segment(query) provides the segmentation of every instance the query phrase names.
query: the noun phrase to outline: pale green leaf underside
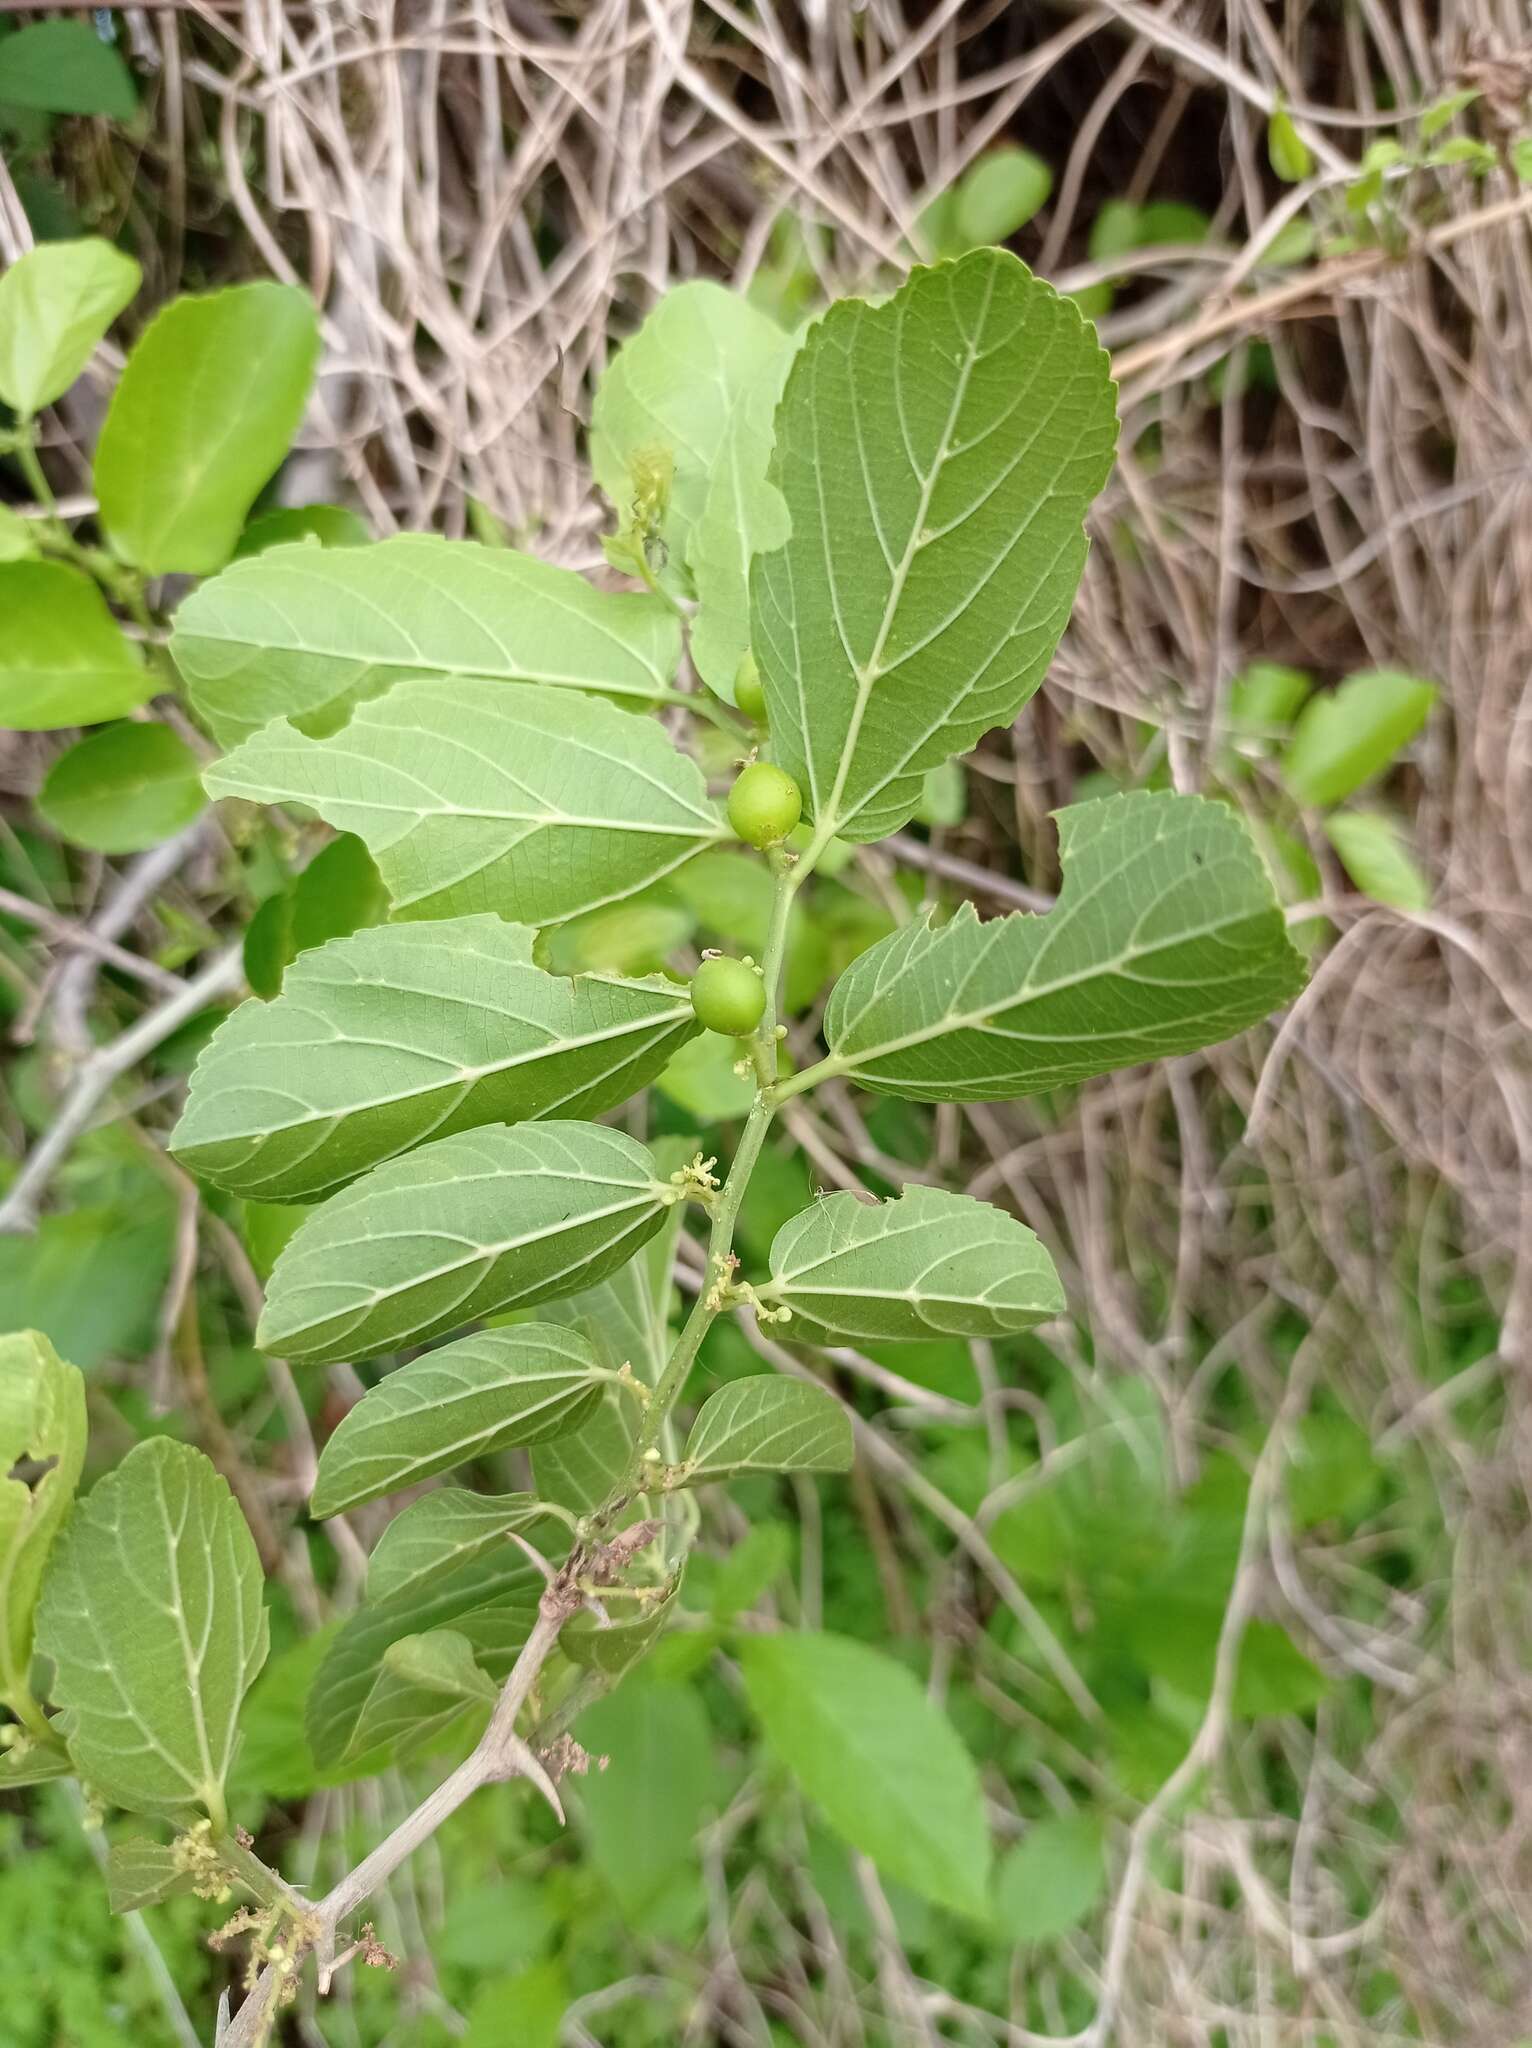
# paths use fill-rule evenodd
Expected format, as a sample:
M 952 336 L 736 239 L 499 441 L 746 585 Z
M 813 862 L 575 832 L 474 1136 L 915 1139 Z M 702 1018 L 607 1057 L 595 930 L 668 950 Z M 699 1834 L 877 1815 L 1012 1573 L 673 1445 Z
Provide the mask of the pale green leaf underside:
M 125 715 L 154 694 L 158 683 L 113 619 L 96 584 L 79 570 L 61 563 L 19 560 L 0 564 L 0 729 L 30 731 L 93 724 Z
M 369 929 L 299 955 L 272 1002 L 248 1001 L 219 1029 L 198 1062 L 172 1148 L 187 1167 L 229 1191 L 270 1202 L 312 1199 L 425 1140 L 491 1123 L 600 1114 L 645 1085 L 697 1028 L 684 987 L 662 977 L 629 980 L 612 974 L 555 977 L 532 964 L 532 930 L 483 916 Z
M 976 1918 L 986 1917 L 990 1844 L 978 1771 L 950 1724 L 905 1666 L 860 1643 L 832 1635 L 779 1633 L 745 1638 L 739 1647 L 748 1698 L 771 1747 L 840 1834 L 885 1872 L 927 1898 Z
M 758 1290 L 763 1298 L 792 1309 L 792 1334 L 813 1340 L 904 1341 L 946 1337 L 989 1339 L 1024 1330 L 1061 1313 L 1065 1300 L 1050 1257 L 1032 1231 L 989 1203 L 914 1184 L 893 1201 L 868 1205 L 847 1191 L 830 1195 L 781 1226 L 770 1250 L 771 1281 Z
M 701 1409 L 687 1441 L 683 1461 L 688 1483 L 697 1484 L 747 1472 L 843 1472 L 850 1469 L 854 1454 L 853 1430 L 844 1409 L 828 1392 L 805 1383 L 761 1374 L 734 1382 L 710 1396 Z
M 225 1481 L 199 1451 L 162 1437 L 136 1445 L 75 1510 L 53 1554 L 38 1615 L 37 1647 L 54 1663 L 53 1697 L 61 1709 L 72 1756 L 82 1775 L 115 1802 L 134 1811 L 174 1818 L 200 1806 L 222 1822 L 224 1781 L 233 1756 L 241 1701 L 265 1659 L 268 1639 L 261 1566 L 246 1523 Z
M 680 1589 L 680 1574 L 658 1597 L 636 1607 L 611 1605 L 604 1623 L 588 1607 L 581 1610 L 563 1627 L 559 1647 L 570 1661 L 582 1669 L 595 1671 L 615 1682 L 645 1655 L 667 1625 Z
M 299 288 L 263 281 L 169 301 L 135 343 L 114 394 L 97 446 L 93 471 L 103 524 L 120 554 L 146 573 L 210 573 L 229 561 L 253 501 L 282 462 L 303 415 L 319 354 L 318 318 L 311 298 Z
M 0 397 L 23 419 L 31 416 L 64 394 L 82 373 L 97 345 L 137 291 L 142 276 L 138 263 L 101 238 L 37 244 L 0 275 Z
M 518 552 L 409 534 L 362 548 L 322 550 L 306 545 L 280 546 L 233 566 L 189 596 L 177 612 L 171 648 L 195 709 L 226 748 L 281 716 L 309 732 L 334 731 L 355 706 L 409 676 L 470 677 L 525 682 L 647 701 L 663 701 L 671 688 L 680 653 L 680 624 L 659 598 L 598 592 L 584 577 Z
M 317 1764 L 326 1771 L 344 1763 L 356 1775 L 427 1744 L 462 1711 L 462 1706 L 390 1670 L 383 1660 L 390 1646 L 410 1636 L 449 1626 L 464 1636 L 490 1677 L 503 1680 L 532 1627 L 545 1580 L 531 1560 L 512 1546 L 503 1545 L 430 1583 L 365 1606 L 347 1621 L 329 1648 L 311 1686 L 305 1708 L 305 1730 Z
M 507 1550 L 507 1535 L 554 1519 L 532 1494 L 484 1495 L 461 1488 L 445 1487 L 425 1495 L 396 1514 L 385 1529 L 369 1559 L 367 1582 L 369 1600 L 375 1604 L 422 1589 L 431 1582 L 498 1549 Z
M 384 1673 L 404 1683 L 461 1702 L 493 1703 L 499 1689 L 475 1661 L 473 1646 L 466 1636 L 455 1630 L 439 1629 L 400 1638 L 385 1651 L 383 1659 Z
M 756 559 L 751 572 L 752 644 L 763 674 L 776 759 L 802 786 L 819 834 L 870 840 L 893 830 L 916 810 L 925 771 L 1012 718 L 1040 684 L 1068 617 L 1085 558 L 1084 514 L 1109 473 L 1117 427 L 1108 360 L 1076 308 L 1004 251 L 986 250 L 916 273 L 883 305 L 841 301 L 812 330 L 793 365 L 777 415 L 773 476 L 786 498 L 792 533 L 783 549 Z
M 835 986 L 825 1018 L 833 1066 L 869 1089 L 927 1101 L 978 1101 L 1016 1098 L 1132 1064 L 1191 1052 L 1237 1034 L 1289 999 L 1303 983 L 1303 969 L 1250 836 L 1232 807 L 1195 797 L 1144 793 L 1074 806 L 1058 814 L 1063 884 L 1056 907 L 1044 917 L 1020 913 L 981 924 L 967 903 L 947 925 L 917 922 L 861 954 Z
M 205 783 L 212 795 L 268 803 L 299 801 L 367 844 L 398 912 L 415 920 L 489 911 L 528 925 L 546 925 L 622 900 L 667 875 L 724 832 L 700 770 L 653 721 L 573 693 L 460 678 L 400 681 L 382 698 L 361 705 L 347 727 L 328 739 L 312 739 L 279 719 L 208 770 Z
M 590 456 L 597 482 L 624 518 L 632 496 L 631 471 L 635 459 L 663 449 L 673 461 L 670 507 L 662 529 L 674 560 L 685 561 L 688 534 L 701 509 L 707 485 L 737 394 L 789 341 L 785 333 L 744 298 L 709 280 L 679 284 L 662 298 L 637 332 L 618 352 L 601 379 L 593 406 Z
M 791 364 L 804 335 L 789 337 L 735 398 L 688 546 L 688 558 L 698 601 L 689 647 L 696 669 L 715 694 L 733 703 L 738 668 L 750 645 L 749 570 L 754 557 L 782 547 L 792 532 L 786 502 L 769 473 L 774 445 L 776 411 Z
M 553 1121 L 514 1128 L 495 1126 L 442 1139 L 379 1167 L 329 1200 L 306 1219 L 275 1262 L 257 1335 L 263 1350 L 313 1363 L 362 1358 L 441 1335 L 492 1312 L 535 1304 L 592 1285 L 630 1257 L 661 1225 L 670 1192 L 656 1183 L 651 1154 L 626 1134 L 586 1123 Z
M 84 1381 L 78 1369 L 59 1358 L 49 1338 L 33 1330 L 0 1336 L 0 1700 L 19 1701 L 27 1695 L 34 1613 L 49 1552 L 71 1507 L 83 1463 L 88 1433 Z
M 0 1792 L 15 1790 L 73 1775 L 73 1768 L 66 1753 L 50 1744 L 29 1741 L 0 1755 Z
M 192 1890 L 192 1874 L 178 1863 L 173 1845 L 138 1837 L 113 1844 L 109 1852 L 106 1873 L 110 1910 L 116 1914 L 139 1911 Z
M 582 1429 L 536 1447 L 532 1454 L 534 1484 L 541 1497 L 577 1515 L 588 1513 L 603 1505 L 621 1487 L 633 1457 L 637 1422 L 632 1399 L 611 1385 Z
M 312 1513 L 321 1519 L 417 1484 L 430 1476 L 502 1450 L 535 1443 L 576 1430 L 594 1409 L 605 1384 L 593 1349 L 573 1331 L 550 1324 L 532 1323 L 479 1332 L 409 1363 L 388 1376 L 348 1412 L 323 1448 L 312 1497 Z

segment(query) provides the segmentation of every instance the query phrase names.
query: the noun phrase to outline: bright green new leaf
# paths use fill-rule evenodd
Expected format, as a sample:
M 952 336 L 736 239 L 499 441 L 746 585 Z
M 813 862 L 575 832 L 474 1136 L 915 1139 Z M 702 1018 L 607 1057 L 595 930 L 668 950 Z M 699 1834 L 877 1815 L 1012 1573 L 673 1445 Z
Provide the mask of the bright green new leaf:
M 63 838 L 74 844 L 108 854 L 132 853 L 154 846 L 192 822 L 206 806 L 198 757 L 171 728 L 154 722 L 124 722 L 108 726 L 81 739 L 54 762 L 36 799 L 38 812 Z
M 78 1505 L 52 1555 L 38 1614 L 37 1646 L 55 1667 L 51 1694 L 61 1709 L 71 1752 L 82 1774 L 111 1800 L 133 1811 L 176 1819 L 202 1806 L 219 1832 L 225 1824 L 224 1783 L 234 1753 L 240 1704 L 266 1657 L 268 1639 L 261 1566 L 248 1527 L 226 1482 L 202 1453 L 164 1437 L 140 1442 Z
M 581 1776 L 576 1790 L 594 1864 L 628 1915 L 639 1915 L 670 1883 L 699 1866 L 695 1837 L 709 1808 L 718 1805 L 721 1788 L 708 1716 L 697 1691 L 689 1685 L 658 1682 L 644 1676 L 613 1698 L 598 1701 L 581 1716 L 575 1728 L 580 1742 L 595 1754 L 610 1753 L 609 1767 Z
M 1083 517 L 1109 471 L 1117 428 L 1108 360 L 1075 307 L 1004 251 L 988 250 L 916 273 L 882 306 L 844 300 L 825 315 L 796 356 L 777 415 L 773 476 L 786 499 L 793 530 L 783 549 L 757 559 L 751 571 L 752 645 L 764 679 L 775 757 L 801 787 L 819 838 L 878 839 L 909 818 L 920 802 L 925 771 L 1013 718 L 1040 684 L 1067 619 L 1087 552 Z
M 326 549 L 365 545 L 371 541 L 371 533 L 359 516 L 348 508 L 320 503 L 280 508 L 254 516 L 245 527 L 235 551 L 235 561 L 256 557 L 280 546 L 303 543 Z
M 347 1621 L 328 1648 L 308 1693 L 303 1720 L 315 1761 L 328 1773 L 341 1766 L 351 1778 L 365 1775 L 432 1742 L 466 1710 L 464 1701 L 448 1699 L 389 1667 L 385 1660 L 389 1648 L 406 1637 L 449 1627 L 465 1637 L 490 1678 L 503 1681 L 533 1625 L 545 1580 L 532 1561 L 515 1546 L 503 1544 L 424 1586 L 413 1587 L 383 1601 L 370 1601 Z
M 1430 141 L 1450 124 L 1463 111 L 1482 97 L 1482 88 L 1467 88 L 1448 94 L 1423 110 L 1418 121 L 1421 141 Z
M 48 1555 L 72 1505 L 88 1438 L 84 1383 L 80 1370 L 60 1359 L 48 1338 L 33 1330 L 0 1336 L 0 1701 L 15 1707 L 28 1700 L 34 1615 Z
M 426 1139 L 493 1123 L 600 1114 L 644 1086 L 697 1028 L 684 986 L 660 977 L 631 981 L 612 975 L 553 976 L 532 963 L 533 932 L 482 916 L 366 930 L 301 955 L 287 971 L 281 995 L 271 1002 L 248 1001 L 221 1027 L 199 1061 L 172 1148 L 191 1170 L 236 1193 L 282 1201 L 316 1197 Z
M 321 1519 L 412 1486 L 437 1473 L 513 1447 L 528 1445 L 576 1431 L 593 1411 L 605 1385 L 595 1353 L 574 1331 L 551 1324 L 530 1323 L 482 1331 L 417 1359 L 389 1375 L 348 1412 L 323 1448 L 312 1496 L 312 1514 Z
M 1267 137 L 1269 161 L 1274 172 L 1285 183 L 1298 184 L 1313 173 L 1313 156 L 1288 112 L 1279 106 L 1270 114 Z
M 1048 164 L 1033 152 L 1021 147 L 1004 147 L 985 153 L 966 171 L 956 187 L 952 212 L 953 244 L 939 253 L 955 254 L 978 247 L 1004 242 L 1034 217 L 1046 202 L 1052 190 L 1053 174 Z
M 808 329 L 784 341 L 736 396 L 688 544 L 688 558 L 698 601 L 689 647 L 697 670 L 714 694 L 733 704 L 736 676 L 750 643 L 750 570 L 753 559 L 783 546 L 792 529 L 784 497 L 769 473 L 774 444 L 776 412 L 786 378 Z
M 1021 913 L 982 923 L 966 902 L 947 925 L 917 921 L 860 955 L 835 987 L 825 1016 L 831 1067 L 873 1090 L 931 1102 L 1011 1099 L 1143 1061 L 1184 1054 L 1237 1034 L 1291 997 L 1303 983 L 1303 965 L 1287 937 L 1269 877 L 1239 816 L 1230 806 L 1190 796 L 1140 793 L 1070 807 L 1058 814 L 1063 884 L 1056 907 L 1044 917 Z
M 193 1873 L 177 1860 L 174 1846 L 140 1836 L 113 1844 L 108 1853 L 106 1875 L 110 1910 L 117 1914 L 140 1911 L 192 1890 Z
M 368 1596 L 373 1605 L 419 1590 L 431 1582 L 494 1551 L 507 1551 L 507 1536 L 556 1519 L 532 1494 L 487 1495 L 449 1486 L 426 1494 L 390 1519 L 368 1562 Z
M 23 419 L 29 418 L 67 391 L 84 369 L 99 342 L 139 289 L 142 274 L 136 261 L 98 237 L 42 244 L 25 254 L 0 277 L 0 397 Z
M 839 1834 L 885 1872 L 925 1897 L 980 1921 L 989 1918 L 988 1882 L 991 1851 L 978 1772 L 955 1731 L 905 1666 L 859 1642 L 832 1635 L 783 1633 L 745 1637 L 738 1649 L 749 1701 L 772 1748 Z
M 854 1456 L 853 1434 L 846 1410 L 826 1390 L 801 1382 L 764 1374 L 732 1382 L 710 1396 L 701 1408 L 687 1441 L 682 1462 L 686 1484 L 702 1484 L 747 1472 L 843 1472 L 850 1469 Z
M 499 1689 L 475 1660 L 472 1643 L 457 1630 L 438 1629 L 397 1639 L 385 1650 L 382 1661 L 385 1672 L 405 1684 L 463 1702 L 493 1704 Z
M 438 1336 L 498 1310 L 528 1306 L 590 1286 L 623 1263 L 659 1228 L 675 1191 L 658 1183 L 649 1151 L 622 1132 L 579 1122 L 553 1121 L 514 1128 L 495 1126 L 442 1139 L 377 1168 L 311 1213 L 275 1263 L 257 1336 L 261 1349 L 313 1363 L 365 1357 Z
M 210 573 L 230 560 L 254 499 L 285 457 L 304 412 L 319 354 L 318 322 L 313 304 L 302 290 L 259 281 L 203 296 L 179 296 L 164 307 L 133 347 L 110 405 L 96 451 L 95 478 L 103 525 L 124 558 L 148 573 Z
M 998 1931 L 1010 1941 L 1039 1941 L 1065 1934 L 1083 1921 L 1104 1893 L 1106 1882 L 1103 1835 L 1100 1821 L 1090 1814 L 1050 1818 L 1033 1822 L 1020 1842 L 1005 1855 L 996 1872 L 994 1921 Z
M 425 679 L 397 683 L 384 698 L 362 704 L 348 726 L 329 739 L 310 739 L 279 719 L 208 770 L 206 785 L 214 796 L 308 804 L 339 830 L 356 834 L 369 847 L 399 912 L 414 919 L 489 911 L 531 925 L 550 924 L 632 895 L 721 838 L 724 828 L 696 763 L 679 752 L 658 723 L 569 692 L 467 679 Z
M 742 297 L 713 282 L 694 279 L 672 289 L 660 300 L 638 331 L 618 352 L 600 380 L 592 411 L 590 457 L 596 480 L 623 518 L 630 510 L 635 462 L 660 453 L 673 463 L 668 510 L 659 527 L 674 563 L 685 562 L 689 530 L 699 514 L 735 399 L 772 358 L 790 345 L 784 331 Z
M 195 708 L 222 745 L 231 747 L 280 715 L 313 734 L 336 731 L 356 706 L 409 677 L 527 682 L 649 703 L 668 696 L 679 660 L 680 628 L 672 612 L 656 597 L 599 593 L 581 576 L 523 554 L 421 535 L 404 535 L 366 547 L 279 546 L 235 565 L 191 595 L 177 612 L 170 648 Z
M 101 38 L 86 20 L 42 21 L 23 28 L 0 43 L 0 105 L 70 115 L 102 115 L 119 120 L 131 120 L 137 109 L 137 96 L 132 77 L 116 47 Z
M 57 562 L 19 560 L 0 564 L 0 729 L 32 731 L 98 723 L 123 716 L 155 694 L 158 682 L 116 624 L 97 585 L 81 571 Z
M 1228 709 L 1230 724 L 1242 731 L 1267 736 L 1283 731 L 1290 724 L 1313 689 L 1313 679 L 1306 671 L 1275 663 L 1260 661 L 1251 664 L 1230 683 Z
M 1378 813 L 1341 811 L 1325 820 L 1324 830 L 1352 882 L 1366 895 L 1380 902 L 1416 912 L 1430 908 L 1431 883 L 1416 861 L 1396 820 Z
M 1299 803 L 1320 808 L 1338 803 L 1388 766 L 1424 725 L 1438 694 L 1434 683 L 1388 669 L 1349 676 L 1336 690 L 1313 697 L 1304 708 L 1280 767 L 1287 787 Z
M 988 1339 L 1030 1328 L 1063 1312 L 1065 1299 L 1051 1259 L 1030 1228 L 987 1203 L 935 1188 L 911 1184 L 896 1200 L 868 1205 L 850 1192 L 833 1193 L 791 1219 L 777 1234 L 770 1251 L 771 1280 L 757 1290 L 768 1303 L 792 1309 L 792 1336 L 810 1341 L 893 1341 L 945 1336 Z
M 37 556 L 36 522 L 19 514 L 5 506 L 0 506 L 0 564 L 31 560 Z

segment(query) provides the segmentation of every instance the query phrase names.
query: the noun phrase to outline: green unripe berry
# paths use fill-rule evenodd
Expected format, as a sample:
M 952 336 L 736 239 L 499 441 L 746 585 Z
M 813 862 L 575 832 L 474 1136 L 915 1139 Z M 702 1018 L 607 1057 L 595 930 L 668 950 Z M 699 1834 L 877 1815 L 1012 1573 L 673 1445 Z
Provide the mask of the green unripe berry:
M 736 705 L 743 714 L 758 725 L 766 723 L 766 704 L 758 667 L 753 654 L 747 651 L 740 663 L 735 679 Z
M 728 956 L 716 956 L 703 959 L 691 983 L 691 997 L 694 1013 L 702 1027 L 732 1037 L 746 1036 L 757 1027 L 765 1010 L 766 996 L 762 974 L 742 961 Z
M 785 772 L 771 763 L 757 762 L 746 767 L 738 777 L 729 796 L 727 808 L 730 825 L 741 840 L 763 850 L 784 839 L 798 824 L 802 807 L 802 796 L 795 782 Z

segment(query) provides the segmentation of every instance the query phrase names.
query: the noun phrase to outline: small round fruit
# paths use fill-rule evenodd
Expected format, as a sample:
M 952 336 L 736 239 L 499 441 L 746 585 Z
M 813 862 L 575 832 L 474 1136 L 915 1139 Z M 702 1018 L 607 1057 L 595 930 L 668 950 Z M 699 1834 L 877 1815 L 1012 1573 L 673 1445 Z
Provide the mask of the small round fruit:
M 780 842 L 795 828 L 801 816 L 802 800 L 798 786 L 783 770 L 768 762 L 757 762 L 745 767 L 733 785 L 727 804 L 729 822 L 740 839 L 762 850 Z
M 735 679 L 736 705 L 743 714 L 758 725 L 766 722 L 766 704 L 758 666 L 752 653 L 747 651 L 740 663 Z
M 740 960 L 726 956 L 704 958 L 691 982 L 691 996 L 694 1013 L 703 1027 L 726 1036 L 739 1037 L 752 1033 L 764 1014 L 766 999 L 764 983 L 760 973 Z

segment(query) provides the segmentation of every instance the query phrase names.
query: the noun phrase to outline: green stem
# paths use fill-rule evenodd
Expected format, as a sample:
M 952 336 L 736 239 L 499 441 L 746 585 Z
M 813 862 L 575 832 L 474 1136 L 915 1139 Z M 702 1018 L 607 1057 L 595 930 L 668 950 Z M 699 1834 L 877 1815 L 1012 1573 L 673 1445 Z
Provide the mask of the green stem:
M 770 856 L 776 883 L 762 964 L 767 1004 L 751 1045 L 758 1085 L 729 1173 L 713 1209 L 706 1269 L 695 1301 L 648 1404 L 636 1442 L 634 1462 L 626 1481 L 625 1494 L 643 1490 L 664 1426 L 683 1389 L 706 1334 L 724 1306 L 724 1290 L 731 1275 L 734 1231 L 749 1181 L 760 1154 L 776 1108 L 778 1003 L 790 915 L 795 894 L 810 871 L 809 865 L 776 848 Z
M 45 509 L 53 520 L 58 520 L 57 500 L 41 464 L 37 451 L 33 423 L 29 418 L 18 422 L 14 445 L 14 452 L 25 479 L 37 503 Z

